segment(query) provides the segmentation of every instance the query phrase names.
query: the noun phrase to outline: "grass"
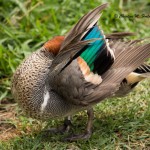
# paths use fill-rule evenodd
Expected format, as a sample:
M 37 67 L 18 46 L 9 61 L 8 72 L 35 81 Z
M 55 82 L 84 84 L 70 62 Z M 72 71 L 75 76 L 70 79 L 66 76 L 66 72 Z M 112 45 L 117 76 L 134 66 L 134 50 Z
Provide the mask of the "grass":
M 24 57 L 28 56 L 32 52 L 39 48 L 44 43 L 49 39 L 57 35 L 64 35 L 77 21 L 81 16 L 93 8 L 107 1 L 105 0 L 76 0 L 78 1 L 62 0 L 51 1 L 45 0 L 29 0 L 25 1 L 21 0 L 11 0 L 8 2 L 0 1 L 0 83 L 0 114 L 1 118 L 0 129 L 1 136 L 0 149 L 5 150 L 13 149 L 17 150 L 26 149 L 40 150 L 42 149 L 46 150 L 51 149 L 70 149 L 74 150 L 83 149 L 99 149 L 110 150 L 133 149 L 140 150 L 145 149 L 150 149 L 150 100 L 149 79 L 143 82 L 130 94 L 124 98 L 113 99 L 104 101 L 95 107 L 95 111 L 94 130 L 91 139 L 87 141 L 81 141 L 70 143 L 66 143 L 59 141 L 65 136 L 61 135 L 53 135 L 43 138 L 41 131 L 45 127 L 47 123 L 38 121 L 30 118 L 26 118 L 18 108 L 10 92 L 10 81 L 13 73 Z M 119 0 L 115 1 L 111 0 L 109 8 L 104 11 L 99 24 L 106 33 L 117 31 L 126 31 L 135 32 L 138 34 L 131 38 L 141 38 L 149 36 L 149 30 L 150 18 L 142 16 L 150 14 L 149 13 L 150 2 L 148 0 L 143 2 L 141 1 Z M 75 127 L 74 132 L 82 132 L 86 123 L 86 116 L 85 112 L 80 112 L 73 117 L 73 122 Z M 63 120 L 49 120 L 49 126 L 55 126 L 61 124 Z M 134 16 L 136 13 L 140 17 L 124 17 L 120 14 Z

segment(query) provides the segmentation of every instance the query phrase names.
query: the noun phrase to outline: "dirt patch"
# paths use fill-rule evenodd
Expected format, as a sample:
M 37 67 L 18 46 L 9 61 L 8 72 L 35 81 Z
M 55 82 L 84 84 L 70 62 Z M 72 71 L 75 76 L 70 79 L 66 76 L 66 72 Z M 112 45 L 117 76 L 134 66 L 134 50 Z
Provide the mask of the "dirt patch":
M 4 104 L 0 105 L 0 140 L 2 141 L 6 141 L 16 137 L 21 136 L 33 134 L 41 131 L 43 127 L 41 122 L 30 118 L 26 118 L 20 111 L 18 113 L 18 108 L 16 103 L 6 103 L 8 104 Z
M 18 120 L 16 116 L 16 113 L 15 108 L 16 110 L 16 104 L 4 104 L 6 105 L 1 105 L 0 108 L 0 137 L 1 141 L 5 141 L 15 137 L 19 135 L 20 135 L 20 133 L 17 129 L 15 125 L 15 124 Z
M 0 130 L 0 134 L 1 132 L 0 137 L 1 141 L 6 141 L 10 139 L 19 136 L 17 135 L 21 135 L 20 134 L 19 130 L 18 132 L 16 128 L 15 130 L 14 128 L 10 126 L 8 129 L 8 127 L 5 123 L 4 125 L 1 125 Z

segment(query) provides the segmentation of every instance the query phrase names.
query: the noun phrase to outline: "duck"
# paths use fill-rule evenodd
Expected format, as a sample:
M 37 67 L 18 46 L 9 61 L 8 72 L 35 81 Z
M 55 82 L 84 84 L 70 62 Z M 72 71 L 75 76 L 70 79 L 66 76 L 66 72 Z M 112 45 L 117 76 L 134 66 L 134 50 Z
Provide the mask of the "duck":
M 54 133 L 62 131 L 64 132 L 69 130 L 71 125 L 71 116 L 86 109 L 88 118 L 85 132 L 78 135 L 72 135 L 65 138 L 68 141 L 75 141 L 81 139 L 89 139 L 92 134 L 92 127 L 94 116 L 93 108 L 94 106 L 107 98 L 124 95 L 130 91 L 142 80 L 149 77 L 150 67 L 144 63 L 150 56 L 150 43 L 141 42 L 141 40 L 126 41 L 120 40 L 120 39 L 131 34 L 127 32 L 117 33 L 106 35 L 98 25 L 98 21 L 100 18 L 102 11 L 108 6 L 108 2 L 97 7 L 83 16 L 65 36 L 57 36 L 48 41 L 40 48 L 34 52 L 23 61 L 16 70 L 12 79 L 12 94 L 17 101 L 20 107 L 28 117 L 30 117 L 44 121 L 52 119 L 64 118 L 64 124 L 60 127 L 52 130 Z

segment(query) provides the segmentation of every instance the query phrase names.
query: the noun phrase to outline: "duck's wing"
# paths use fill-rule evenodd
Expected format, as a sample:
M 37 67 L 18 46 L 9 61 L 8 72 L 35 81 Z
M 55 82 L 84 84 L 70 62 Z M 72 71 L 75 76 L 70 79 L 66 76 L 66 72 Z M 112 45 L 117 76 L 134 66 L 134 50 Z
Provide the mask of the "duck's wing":
M 105 4 L 98 7 L 86 15 L 81 18 L 81 19 L 69 33 L 63 43 L 60 51 L 53 61 L 51 67 L 54 78 L 54 84 L 55 90 L 63 96 L 69 102 L 78 105 L 91 105 L 97 103 L 105 98 L 110 96 L 117 91 L 122 80 L 130 73 L 143 63 L 145 59 L 150 57 L 150 44 L 137 44 L 137 42 L 126 42 L 118 41 L 110 47 L 108 42 L 103 33 L 96 24 L 100 16 L 100 12 L 108 5 Z
M 91 29 L 95 25 L 96 25 L 101 15 L 101 13 L 100 12 L 107 7 L 108 4 L 107 3 L 102 5 L 94 9 L 90 12 L 83 16 L 78 22 L 70 31 L 66 36 L 64 41 L 61 46 L 60 51 L 56 57 L 55 58 L 52 64 L 51 69 L 54 70 L 60 70 L 62 69 L 71 63 L 71 61 L 78 57 L 85 46 L 91 43 L 97 39 L 102 37 L 96 37 L 95 39 L 93 35 L 93 37 L 88 39 L 82 40 Z M 102 40 L 104 39 L 100 39 Z
M 141 65 L 146 59 L 150 58 L 150 43 L 146 44 L 137 44 L 136 42 L 131 44 L 129 41 L 128 46 L 126 42 L 124 42 L 118 41 L 117 45 L 115 45 L 115 48 L 119 53 L 115 55 L 116 57 L 115 61 L 111 68 L 106 72 L 102 75 L 103 82 L 93 91 L 95 92 L 86 97 L 88 98 L 86 100 L 90 103 L 96 103 L 108 97 L 113 95 L 118 89 L 122 80 L 126 77 L 133 71 Z

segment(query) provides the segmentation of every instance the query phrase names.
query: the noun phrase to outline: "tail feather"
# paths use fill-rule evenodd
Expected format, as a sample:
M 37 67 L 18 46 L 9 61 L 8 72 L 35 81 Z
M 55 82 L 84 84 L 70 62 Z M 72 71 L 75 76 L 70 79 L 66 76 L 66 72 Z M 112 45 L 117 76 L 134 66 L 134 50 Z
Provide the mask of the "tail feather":
M 145 79 L 146 78 L 150 78 L 150 65 L 144 64 L 142 64 L 142 65 L 138 67 L 138 68 L 133 71 L 133 72 L 138 74 L 139 77 Z
M 140 77 L 146 78 L 150 78 L 150 72 L 148 73 L 144 73 L 140 74 Z
M 143 64 L 140 66 L 127 76 L 122 82 L 122 83 L 126 82 L 127 85 L 131 87 L 131 89 L 135 87 L 138 83 L 144 79 L 149 78 L 150 78 L 150 66 L 146 64 Z
M 142 65 L 138 67 L 138 68 L 133 71 L 140 74 L 146 73 L 150 73 L 150 65 L 144 64 L 142 64 Z

